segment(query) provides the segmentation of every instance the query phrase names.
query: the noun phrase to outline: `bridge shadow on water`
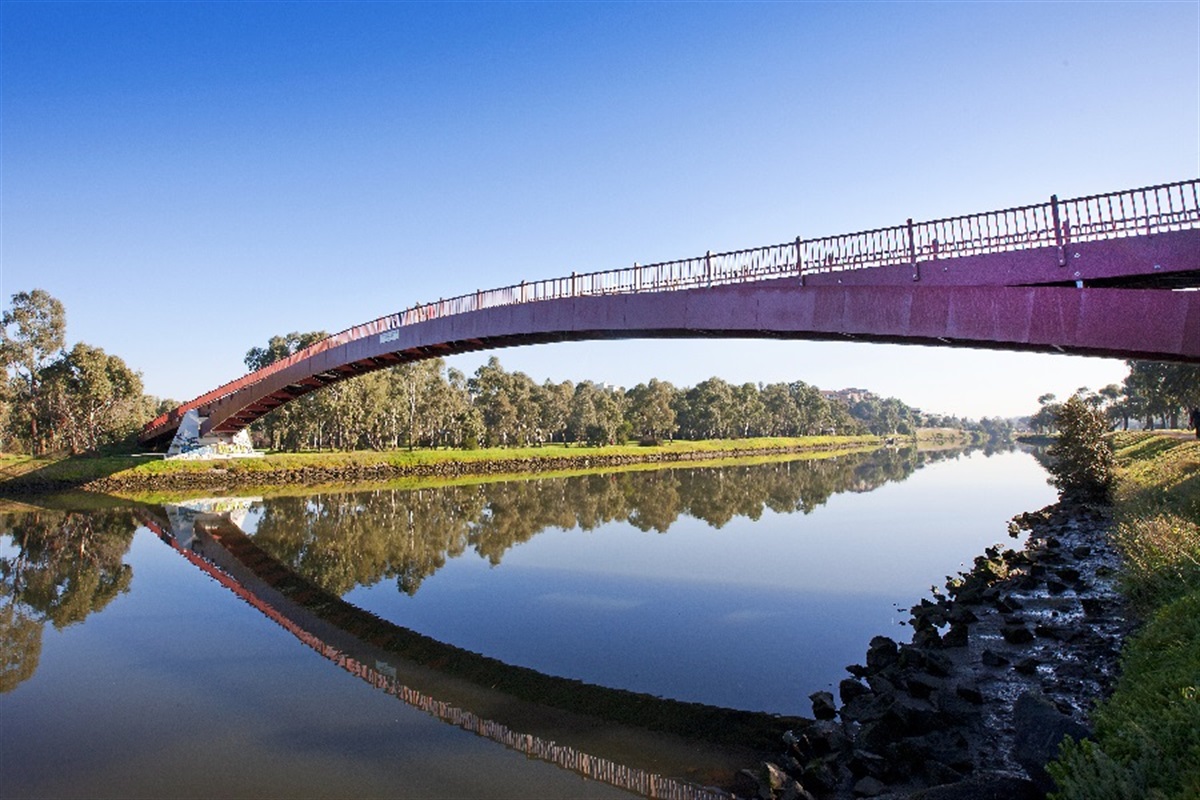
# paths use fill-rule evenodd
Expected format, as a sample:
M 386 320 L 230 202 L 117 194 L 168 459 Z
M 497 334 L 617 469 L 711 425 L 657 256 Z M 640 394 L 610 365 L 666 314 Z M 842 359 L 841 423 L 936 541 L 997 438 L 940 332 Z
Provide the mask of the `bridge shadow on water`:
M 805 725 L 800 718 L 678 701 L 556 677 L 455 647 L 390 622 L 341 599 L 365 575 L 396 577 L 400 590 L 412 592 L 467 540 L 480 555 L 496 561 L 513 546 L 544 530 L 621 519 L 644 530 L 664 531 L 684 512 L 718 528 L 735 516 L 756 517 L 765 510 L 807 513 L 837 492 L 860 491 L 907 478 L 921 463 L 953 457 L 963 451 L 925 452 L 901 449 L 820 461 L 802 468 L 790 461 L 713 470 L 665 470 L 638 477 L 607 475 L 506 482 L 494 487 L 485 505 L 468 486 L 437 493 L 384 490 L 273 499 L 262 512 L 253 538 L 238 523 L 258 499 L 240 498 L 132 507 L 128 500 L 87 493 L 31 497 L 6 518 L 31 587 L 54 585 L 60 589 L 38 593 L 53 624 L 68 624 L 104 607 L 131 583 L 131 568 L 122 562 L 139 521 L 192 564 L 325 658 L 379 690 L 442 721 L 586 777 L 647 796 L 689 798 L 726 797 L 730 791 L 757 789 L 739 784 L 739 772 L 778 755 L 784 732 Z M 364 527 L 394 543 L 417 533 L 422 546 L 397 550 L 354 539 L 364 551 L 388 553 L 387 562 L 354 561 L 349 585 L 313 567 L 301 554 L 323 563 L 322 553 Z M 447 520 L 465 515 L 475 535 L 459 542 L 461 531 Z M 25 670 L 11 676 L 14 687 L 37 668 L 33 644 Z
M 140 509 L 139 519 L 182 556 L 328 660 L 380 690 L 445 722 L 587 777 L 647 796 L 686 798 L 726 797 L 737 786 L 739 771 L 777 753 L 783 732 L 801 723 L 801 719 L 678 701 L 556 677 L 447 645 L 366 612 L 304 578 L 264 551 L 225 513 L 196 513 L 172 506 Z

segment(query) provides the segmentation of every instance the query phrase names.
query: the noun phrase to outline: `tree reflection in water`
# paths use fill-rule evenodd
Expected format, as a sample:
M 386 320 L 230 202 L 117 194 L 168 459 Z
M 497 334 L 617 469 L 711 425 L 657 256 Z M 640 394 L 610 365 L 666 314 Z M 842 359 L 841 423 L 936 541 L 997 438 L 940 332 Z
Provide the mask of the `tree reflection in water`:
M 777 513 L 810 513 L 838 492 L 867 492 L 888 482 L 904 480 L 924 463 L 962 455 L 965 450 L 925 451 L 908 448 L 810 460 L 787 460 L 748 465 L 628 471 L 417 489 L 383 489 L 366 492 L 321 494 L 266 500 L 254 540 L 272 556 L 329 591 L 342 596 L 353 588 L 395 579 L 400 590 L 411 595 L 449 560 L 469 550 L 497 565 L 508 550 L 549 529 L 593 530 L 609 522 L 626 522 L 643 531 L 665 532 L 684 514 L 720 528 L 736 517 L 759 518 L 766 508 Z
M 0 558 L 0 692 L 9 692 L 35 673 L 40 658 L 44 625 L 48 623 L 58 630 L 82 621 L 92 613 L 103 609 L 118 595 L 129 590 L 133 569 L 122 561 L 133 540 L 136 525 L 130 510 L 71 512 L 42 510 L 25 513 L 0 514 L 0 533 L 11 538 L 15 554 Z

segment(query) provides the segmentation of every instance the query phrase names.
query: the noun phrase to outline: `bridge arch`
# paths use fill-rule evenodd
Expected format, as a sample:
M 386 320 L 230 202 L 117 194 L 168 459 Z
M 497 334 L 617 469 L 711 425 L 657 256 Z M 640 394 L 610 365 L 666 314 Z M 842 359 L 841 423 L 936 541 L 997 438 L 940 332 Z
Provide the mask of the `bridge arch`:
M 166 446 L 186 413 L 195 410 L 203 419 L 201 434 L 232 435 L 286 402 L 342 380 L 401 363 L 480 350 L 539 343 L 596 339 L 737 337 L 882 342 L 1020 350 L 1200 362 L 1200 180 L 1196 180 L 978 214 L 777 245 L 602 272 L 585 273 L 477 292 L 416 307 L 353 327 L 192 400 L 148 423 L 138 438 L 147 446 Z

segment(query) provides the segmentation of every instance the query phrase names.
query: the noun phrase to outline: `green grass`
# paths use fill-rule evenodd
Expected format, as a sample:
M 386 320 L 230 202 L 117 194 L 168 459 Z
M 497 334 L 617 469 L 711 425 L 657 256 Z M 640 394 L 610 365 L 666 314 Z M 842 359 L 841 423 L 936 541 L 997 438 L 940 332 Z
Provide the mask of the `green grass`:
M 540 465 L 561 470 L 561 460 L 579 461 L 581 468 L 586 460 L 609 457 L 628 457 L 651 461 L 662 454 L 677 459 L 693 452 L 700 460 L 710 453 L 729 452 L 752 456 L 756 451 L 809 450 L 816 451 L 866 449 L 879 446 L 880 440 L 874 436 L 814 436 L 725 440 L 681 441 L 651 446 L 633 444 L 598 447 L 557 445 L 537 447 L 464 450 L 364 451 L 292 453 L 270 453 L 261 458 L 202 461 L 180 461 L 130 455 L 55 457 L 0 456 L 0 494 L 16 494 L 84 487 L 94 482 L 113 477 L 132 484 L 144 476 L 151 485 L 157 476 L 201 475 L 217 471 L 239 485 L 260 488 L 272 485 L 281 473 L 311 474 L 349 469 L 366 470 L 378 466 L 398 471 L 440 464 L 489 465 L 489 472 L 516 474 L 545 471 Z
M 1121 674 L 1113 695 L 1094 712 L 1095 741 L 1065 744 L 1059 761 L 1050 768 L 1061 790 L 1054 796 L 1060 800 L 1105 800 L 1134 797 L 1156 800 L 1192 800 L 1200 796 L 1200 442 L 1148 433 L 1124 433 L 1112 437 L 1118 464 L 1118 481 L 1114 496 L 1115 537 L 1124 557 L 1123 587 L 1146 623 L 1126 645 Z

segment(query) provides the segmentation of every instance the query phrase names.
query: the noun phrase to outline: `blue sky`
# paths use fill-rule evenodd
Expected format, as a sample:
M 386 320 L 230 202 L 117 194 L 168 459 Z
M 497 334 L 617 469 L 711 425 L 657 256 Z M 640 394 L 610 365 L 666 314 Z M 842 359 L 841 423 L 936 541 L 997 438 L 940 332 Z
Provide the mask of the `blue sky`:
M 1196 177 L 1200 172 L 1200 3 L 941 3 L 24 3 L 0 2 L 2 296 L 43 287 L 67 305 L 68 339 L 104 347 L 143 373 L 148 392 L 184 401 L 242 373 L 245 350 L 287 331 L 337 330 L 426 301 L 509 283 L 900 223 Z M 1039 394 L 1120 381 L 1124 364 L 1103 359 L 844 343 L 676 341 L 571 343 L 505 350 L 500 361 L 539 380 L 590 378 L 627 387 L 655 376 L 688 386 L 715 374 L 733 382 L 803 380 L 825 388 L 863 386 L 929 410 L 980 416 L 1029 414 Z M 470 374 L 489 354 L 453 358 L 450 364 Z

